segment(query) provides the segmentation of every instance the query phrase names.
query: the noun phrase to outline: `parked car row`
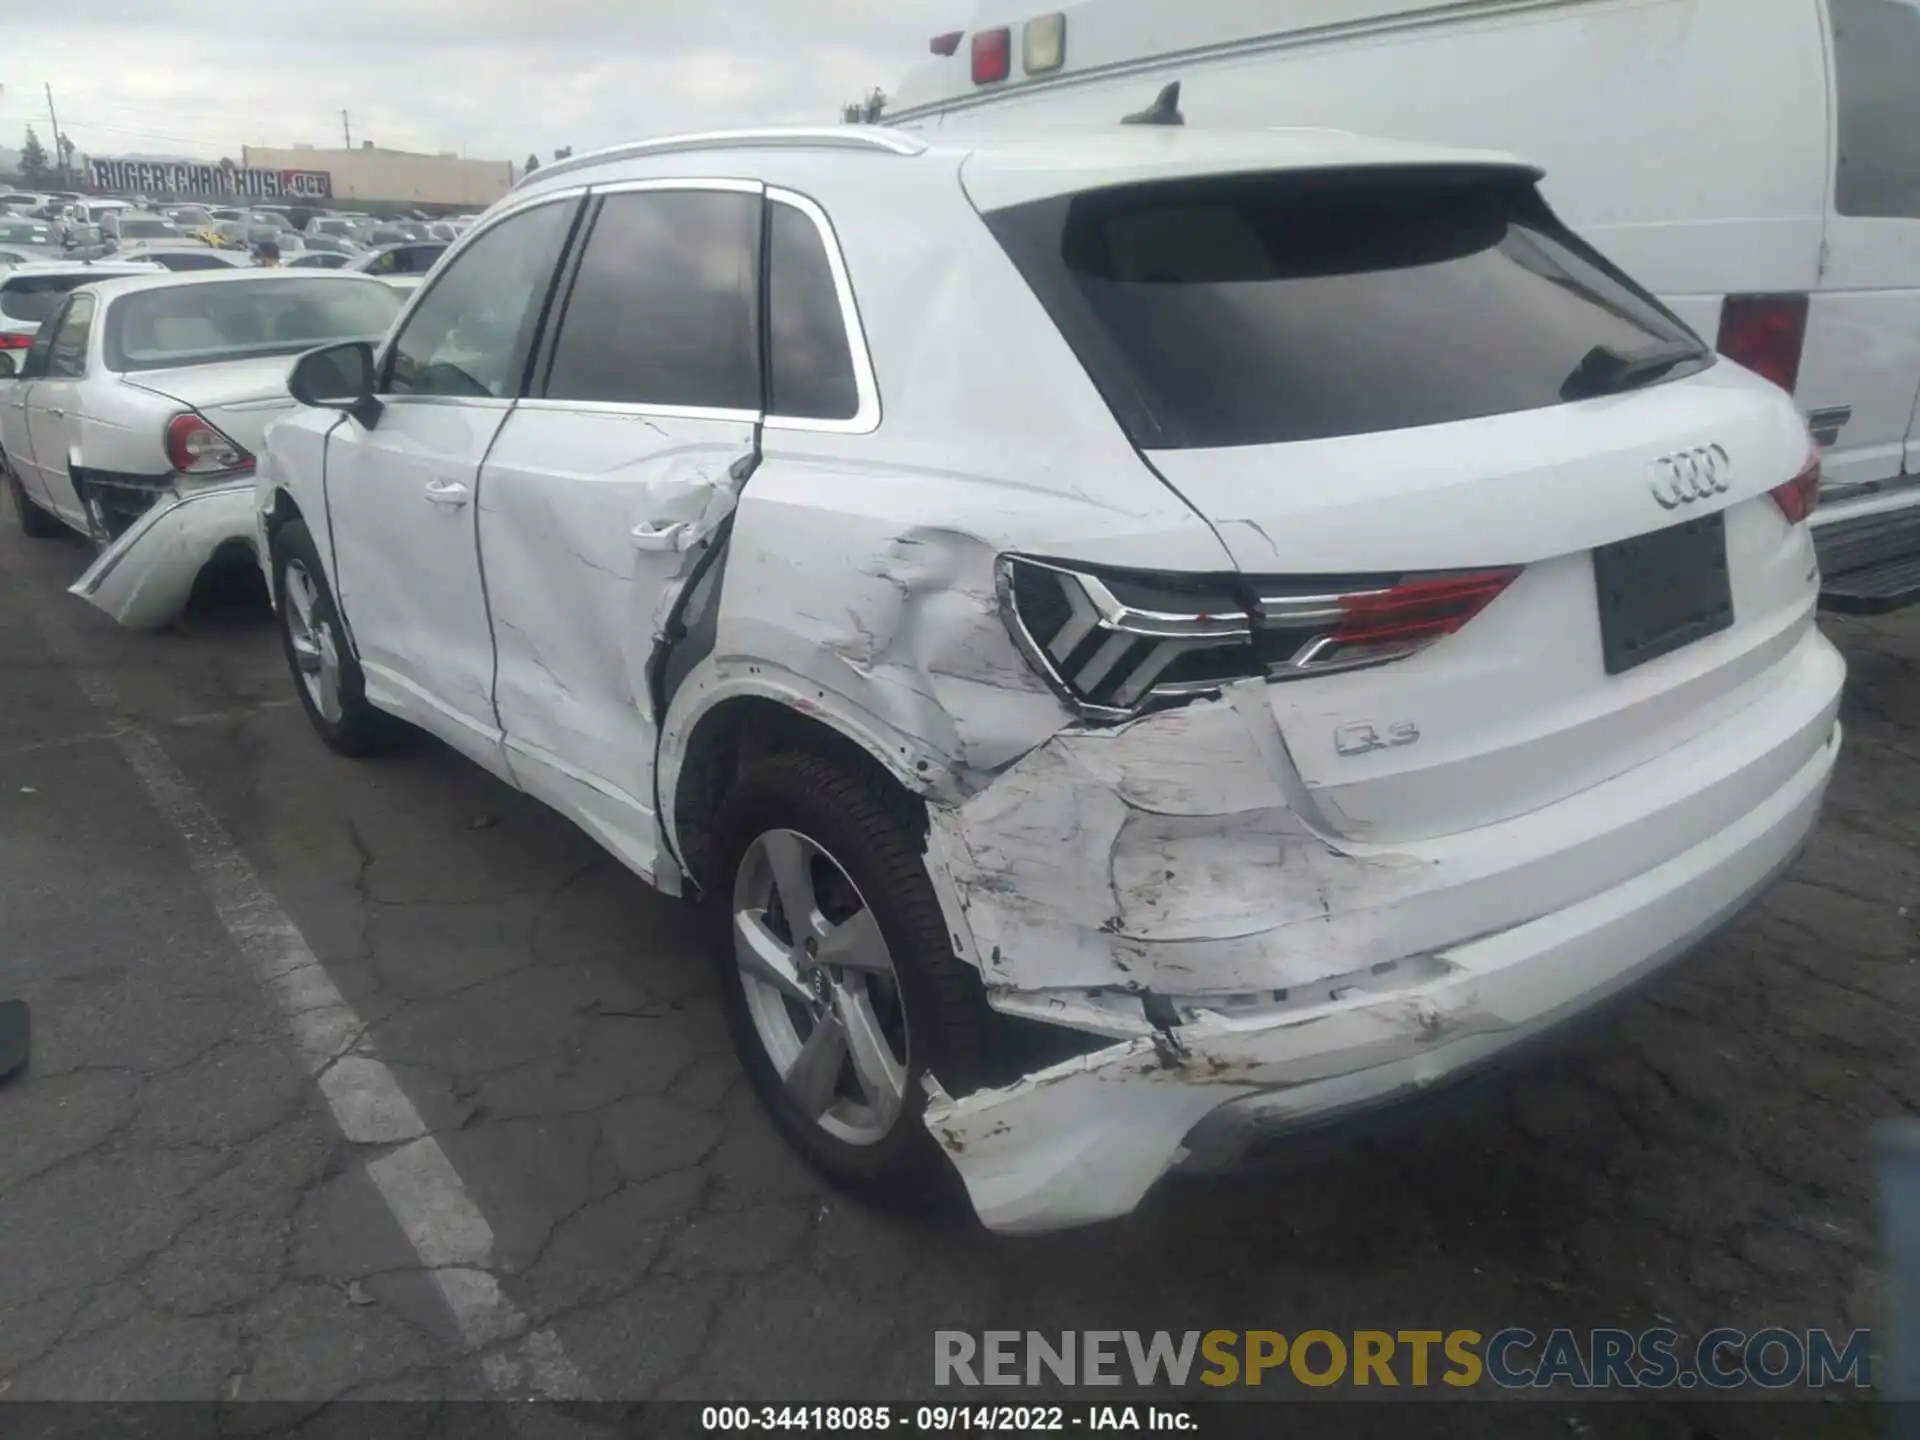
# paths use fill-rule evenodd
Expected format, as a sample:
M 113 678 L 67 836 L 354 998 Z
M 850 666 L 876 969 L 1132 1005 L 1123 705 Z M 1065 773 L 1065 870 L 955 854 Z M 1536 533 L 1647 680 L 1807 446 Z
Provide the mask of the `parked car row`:
M 1714 347 L 1558 216 L 1532 165 L 1507 153 L 1310 130 L 1187 128 L 1172 92 L 1127 107 L 1143 123 L 921 132 L 849 126 L 656 140 L 562 160 L 533 174 L 434 261 L 412 297 L 346 270 L 100 278 L 69 287 L 20 361 L 0 349 L 0 450 L 30 533 L 75 528 L 103 546 L 73 592 L 130 626 L 165 624 L 211 559 L 248 552 L 268 581 L 293 689 L 322 743 L 356 757 L 417 726 L 569 817 L 648 883 L 712 908 L 716 973 L 745 1071 L 776 1126 L 822 1172 L 856 1191 L 921 1194 L 955 1174 L 989 1227 L 1037 1231 L 1125 1214 L 1170 1167 L 1231 1157 L 1255 1134 L 1333 1119 L 1478 1069 L 1665 967 L 1752 902 L 1811 835 L 1838 750 L 1842 660 L 1816 627 L 1818 446 L 1785 390 Z

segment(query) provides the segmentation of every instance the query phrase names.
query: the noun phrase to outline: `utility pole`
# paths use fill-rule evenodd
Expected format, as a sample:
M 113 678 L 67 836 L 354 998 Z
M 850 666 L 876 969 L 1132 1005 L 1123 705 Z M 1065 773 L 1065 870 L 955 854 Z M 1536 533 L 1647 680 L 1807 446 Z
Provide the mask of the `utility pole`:
M 341 112 L 345 148 L 350 151 L 352 147 L 349 114 L 347 110 L 343 108 Z
M 49 109 L 49 114 L 52 125 L 55 154 L 60 166 L 61 181 L 63 188 L 68 184 L 66 158 L 65 153 L 60 144 L 60 129 L 58 124 L 50 82 L 45 85 Z

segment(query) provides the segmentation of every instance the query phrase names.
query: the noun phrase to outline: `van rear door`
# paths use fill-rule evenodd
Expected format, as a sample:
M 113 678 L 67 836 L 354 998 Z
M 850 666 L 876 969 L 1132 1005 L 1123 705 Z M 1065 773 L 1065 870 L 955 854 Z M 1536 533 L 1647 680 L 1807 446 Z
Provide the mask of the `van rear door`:
M 1824 446 L 1823 485 L 1834 496 L 1855 486 L 1885 482 L 1915 470 L 1920 441 L 1914 427 L 1916 399 L 1920 397 L 1920 84 L 1920 7 L 1911 0 L 1829 0 L 1837 134 L 1832 208 L 1825 225 L 1825 262 L 1820 287 L 1812 300 L 1798 396 Z

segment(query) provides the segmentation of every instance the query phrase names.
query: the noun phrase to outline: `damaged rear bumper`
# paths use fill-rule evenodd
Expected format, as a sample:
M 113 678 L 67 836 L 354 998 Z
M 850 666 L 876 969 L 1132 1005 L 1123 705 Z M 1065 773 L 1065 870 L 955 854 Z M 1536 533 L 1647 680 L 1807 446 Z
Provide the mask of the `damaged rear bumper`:
M 1189 1024 L 1120 1043 L 1028 1076 L 1010 1086 L 953 1099 L 935 1092 L 925 1112 L 929 1128 L 957 1168 L 984 1224 L 1001 1232 L 1035 1232 L 1093 1222 L 1130 1212 L 1159 1177 L 1195 1147 L 1214 1147 L 1243 1126 L 1283 1128 L 1384 1102 L 1471 1069 L 1592 1007 L 1687 952 L 1737 914 L 1795 857 L 1814 827 L 1840 742 L 1837 724 L 1815 754 L 1764 803 L 1705 841 L 1620 885 L 1526 924 L 1439 953 L 1407 989 L 1348 993 L 1311 1008 L 1273 1015 L 1201 1013 Z
M 162 627 L 182 614 L 200 571 L 220 552 L 240 545 L 251 549 L 256 541 L 252 478 L 236 483 L 209 486 L 158 501 L 102 552 L 69 591 L 130 628 L 146 630 Z

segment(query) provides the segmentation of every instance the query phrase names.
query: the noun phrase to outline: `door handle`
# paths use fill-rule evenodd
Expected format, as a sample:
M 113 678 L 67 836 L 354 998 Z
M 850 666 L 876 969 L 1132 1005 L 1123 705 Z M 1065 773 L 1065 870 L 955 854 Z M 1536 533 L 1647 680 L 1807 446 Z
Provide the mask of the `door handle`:
M 431 502 L 444 506 L 457 507 L 466 505 L 471 497 L 470 487 L 460 481 L 429 481 L 424 488 L 425 495 Z
M 55 417 L 60 417 L 64 418 L 66 412 L 62 408 L 49 407 L 45 413 Z
M 680 548 L 682 538 L 688 528 L 687 522 L 679 521 L 658 525 L 651 521 L 643 521 L 630 531 L 630 538 L 635 550 L 656 552 L 676 551 Z

